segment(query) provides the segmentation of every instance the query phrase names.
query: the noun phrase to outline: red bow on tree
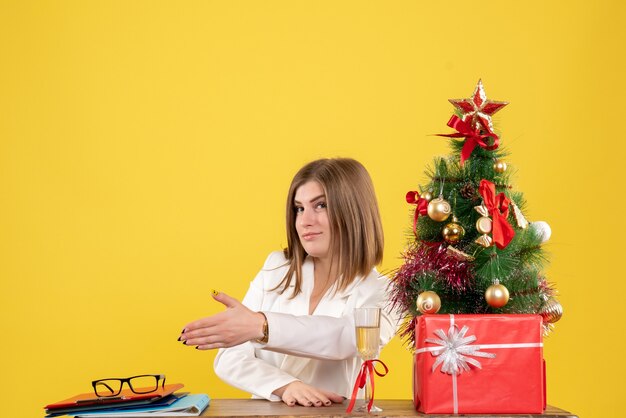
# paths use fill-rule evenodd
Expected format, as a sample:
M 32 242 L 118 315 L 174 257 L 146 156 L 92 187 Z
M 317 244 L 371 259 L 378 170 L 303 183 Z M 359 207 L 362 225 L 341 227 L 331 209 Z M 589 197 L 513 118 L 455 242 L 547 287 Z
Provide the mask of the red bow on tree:
M 511 201 L 503 192 L 496 195 L 495 184 L 487 180 L 482 179 L 479 186 L 479 192 L 483 199 L 484 203 L 492 217 L 493 224 L 492 229 L 492 234 L 494 242 L 499 249 L 504 249 L 510 242 L 516 233 L 507 220 L 509 212 L 509 205 Z
M 371 393 L 367 409 L 370 413 L 374 398 L 374 373 L 383 378 L 388 372 L 388 367 L 380 360 L 374 359 L 372 360 L 365 360 L 358 375 L 357 376 L 350 402 L 346 410 L 347 414 L 351 412 L 356 401 L 356 396 L 359 389 L 364 388 L 367 383 L 368 375 L 370 376 Z M 384 373 L 377 370 L 374 366 L 375 361 L 379 363 L 384 367 Z
M 478 145 L 487 150 L 493 150 L 499 147 L 499 137 L 487 127 L 483 126 L 486 130 L 486 134 L 481 134 L 479 129 L 473 130 L 470 123 L 464 121 L 454 114 L 446 125 L 458 131 L 457 133 L 451 134 L 436 134 L 439 136 L 454 138 L 466 137 L 461 153 L 461 164 L 468 159 L 476 146 Z M 493 144 L 489 145 L 485 140 L 488 138 L 493 138 Z
M 427 215 L 428 201 L 420 196 L 419 192 L 415 191 L 409 191 L 406 195 L 406 199 L 407 203 L 412 204 L 416 204 L 416 208 L 414 213 L 413 230 L 414 233 L 417 237 L 416 227 L 419 215 Z

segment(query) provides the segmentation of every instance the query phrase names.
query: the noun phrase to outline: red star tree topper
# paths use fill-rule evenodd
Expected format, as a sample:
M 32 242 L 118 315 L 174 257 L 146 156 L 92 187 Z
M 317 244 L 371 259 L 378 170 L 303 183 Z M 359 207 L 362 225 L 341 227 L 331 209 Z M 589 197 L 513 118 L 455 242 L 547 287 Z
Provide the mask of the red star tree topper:
M 493 133 L 493 128 L 491 116 L 508 104 L 508 102 L 494 101 L 488 100 L 481 80 L 479 80 L 475 89 L 471 97 L 464 99 L 449 99 L 450 102 L 463 113 L 462 120 L 469 123 L 474 130 L 479 130 L 481 127 L 489 133 Z

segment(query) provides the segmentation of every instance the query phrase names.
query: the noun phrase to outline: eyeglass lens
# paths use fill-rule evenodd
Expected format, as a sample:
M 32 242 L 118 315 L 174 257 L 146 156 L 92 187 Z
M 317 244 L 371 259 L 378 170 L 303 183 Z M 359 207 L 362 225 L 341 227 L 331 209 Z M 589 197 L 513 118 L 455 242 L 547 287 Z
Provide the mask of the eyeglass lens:
M 136 376 L 126 379 L 105 379 L 94 382 L 94 387 L 96 395 L 100 397 L 109 397 L 118 395 L 121 391 L 124 382 L 127 382 L 132 392 L 139 394 L 154 392 L 158 389 L 158 383 L 161 376 L 156 375 L 139 375 L 141 376 Z

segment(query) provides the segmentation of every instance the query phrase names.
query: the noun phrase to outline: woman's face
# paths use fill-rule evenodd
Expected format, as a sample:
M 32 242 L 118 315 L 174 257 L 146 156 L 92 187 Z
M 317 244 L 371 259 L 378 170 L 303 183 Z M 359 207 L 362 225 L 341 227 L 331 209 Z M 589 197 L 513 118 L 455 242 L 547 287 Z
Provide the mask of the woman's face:
M 308 181 L 297 189 L 294 198 L 294 209 L 296 213 L 295 227 L 304 250 L 312 257 L 325 258 L 329 256 L 330 242 L 330 228 L 327 209 L 327 200 L 322 186 L 316 181 Z

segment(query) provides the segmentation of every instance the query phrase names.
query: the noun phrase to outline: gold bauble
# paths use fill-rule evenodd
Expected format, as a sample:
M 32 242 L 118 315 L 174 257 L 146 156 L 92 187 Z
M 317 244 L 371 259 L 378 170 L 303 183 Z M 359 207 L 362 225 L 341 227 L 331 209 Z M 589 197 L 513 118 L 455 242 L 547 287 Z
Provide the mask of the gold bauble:
M 476 221 L 476 227 L 477 231 L 481 234 L 487 234 L 491 233 L 492 229 L 492 221 L 489 217 L 483 216 Z
M 441 197 L 433 199 L 429 202 L 427 210 L 428 216 L 435 221 L 439 222 L 443 222 L 450 216 L 451 212 L 451 207 L 449 203 Z
M 434 314 L 438 312 L 441 307 L 441 301 L 439 297 L 436 292 L 430 291 L 426 291 L 419 294 L 416 303 L 417 309 L 423 314 Z
M 544 323 L 554 323 L 561 319 L 563 313 L 563 309 L 561 304 L 554 298 L 550 298 L 542 307 L 540 311 L 540 315 L 542 316 Z
M 426 200 L 427 201 L 431 201 L 433 197 L 432 193 L 429 191 L 425 191 L 427 192 L 422 193 L 420 197 Z
M 485 298 L 487 302 L 491 307 L 495 308 L 499 308 L 504 306 L 508 303 L 509 297 L 509 292 L 507 288 L 503 285 L 496 281 L 497 282 L 488 287 L 485 293 Z
M 465 231 L 463 227 L 459 223 L 455 222 L 451 222 L 446 224 L 442 231 L 442 235 L 445 241 L 450 244 L 455 244 L 459 242 L 463 238 Z
M 507 169 L 507 163 L 501 160 L 496 160 L 496 161 L 493 166 L 495 172 L 498 173 L 502 173 L 506 171 Z

